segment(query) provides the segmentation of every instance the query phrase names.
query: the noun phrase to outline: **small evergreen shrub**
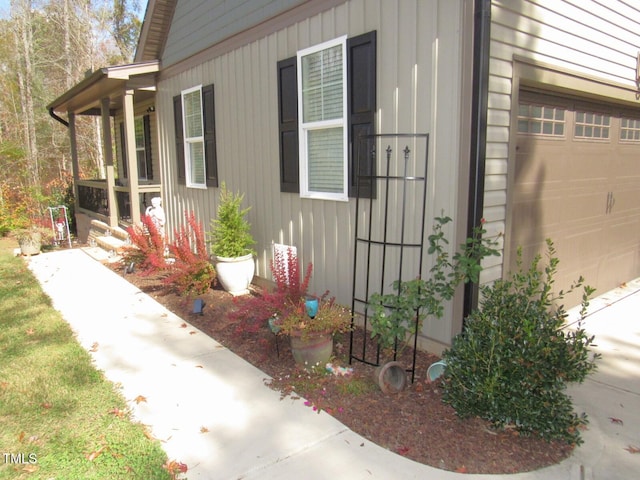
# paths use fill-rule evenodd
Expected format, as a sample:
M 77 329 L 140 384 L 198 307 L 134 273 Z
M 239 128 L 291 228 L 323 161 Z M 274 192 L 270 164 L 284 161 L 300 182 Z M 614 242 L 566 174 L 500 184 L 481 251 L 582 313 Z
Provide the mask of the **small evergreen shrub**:
M 563 440 L 572 444 L 581 444 L 579 427 L 587 423 L 586 415 L 575 415 L 571 400 L 565 392 L 568 382 L 582 382 L 596 367 L 597 354 L 592 355 L 590 350 L 594 337 L 587 335 L 579 321 L 576 330 L 567 329 L 565 323 L 567 313 L 559 303 L 566 294 L 582 286 L 582 277 L 565 292 L 561 290 L 555 297 L 552 290 L 559 260 L 551 241 L 547 239 L 548 265 L 541 269 L 541 255 L 535 258 L 528 270 L 523 271 L 521 250 L 518 254 L 518 271 L 505 280 L 501 280 L 482 288 L 481 308 L 470 315 L 464 331 L 454 338 L 452 347 L 442 355 L 447 365 L 443 379 L 443 401 L 452 406 L 460 417 L 477 416 L 490 421 L 496 426 L 514 428 L 522 434 L 534 434 L 548 440 Z M 589 298 L 595 289 L 583 286 L 581 320 L 586 313 Z
M 187 224 L 174 231 L 174 242 L 168 245 L 170 253 L 174 258 L 174 262 L 170 269 L 170 273 L 164 280 L 166 284 L 175 287 L 179 294 L 183 295 L 192 296 L 203 294 L 210 288 L 216 277 L 215 270 L 209 259 L 208 250 L 205 241 L 205 236 L 202 224 L 198 222 L 193 212 L 185 212 Z
M 241 205 L 244 198 L 243 194 L 235 194 L 226 189 L 226 185 L 222 182 L 220 193 L 220 202 L 217 209 L 217 218 L 213 219 L 211 223 L 211 232 L 210 237 L 212 241 L 212 253 L 219 257 L 233 258 L 245 256 L 251 253 L 256 254 L 252 248 L 255 242 L 250 232 L 250 225 L 245 216 L 251 207 L 242 209 Z

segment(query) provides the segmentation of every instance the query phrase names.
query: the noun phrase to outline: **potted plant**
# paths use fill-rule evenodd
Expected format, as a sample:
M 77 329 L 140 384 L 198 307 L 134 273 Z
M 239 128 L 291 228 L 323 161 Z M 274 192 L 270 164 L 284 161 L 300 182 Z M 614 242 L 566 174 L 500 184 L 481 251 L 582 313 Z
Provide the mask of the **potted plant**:
M 229 192 L 224 182 L 221 187 L 219 204 L 217 210 L 217 217 L 211 221 L 212 230 L 210 236 L 212 241 L 211 250 L 216 268 L 218 280 L 225 290 L 234 295 L 240 295 L 248 293 L 248 287 L 252 280 L 255 270 L 254 256 L 255 252 L 252 248 L 255 242 L 250 232 L 250 225 L 245 217 L 250 207 L 242 209 L 241 205 L 244 198 L 243 194 Z
M 320 299 L 312 298 L 315 302 L 303 297 L 296 301 L 288 304 L 285 312 L 279 316 L 275 317 L 272 323 L 274 331 L 290 337 L 292 353 L 297 364 L 306 369 L 311 369 L 317 366 L 327 364 L 333 352 L 333 339 L 335 334 L 350 331 L 352 316 L 348 309 L 336 303 L 334 298 L 327 299 L 327 292 Z
M 33 225 L 32 226 L 20 229 L 14 231 L 14 235 L 20 248 L 22 255 L 29 256 L 39 254 L 41 250 L 43 242 L 48 241 L 52 236 L 52 231 L 46 228 Z

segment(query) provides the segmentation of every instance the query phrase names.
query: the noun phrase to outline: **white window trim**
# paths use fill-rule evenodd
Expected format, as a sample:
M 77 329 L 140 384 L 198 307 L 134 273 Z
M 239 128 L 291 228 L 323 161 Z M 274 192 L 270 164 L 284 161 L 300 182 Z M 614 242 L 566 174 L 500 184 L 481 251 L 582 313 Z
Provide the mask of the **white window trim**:
M 204 153 L 204 129 L 203 108 L 202 85 L 183 90 L 181 93 L 182 99 L 182 117 L 183 125 L 185 169 L 186 185 L 188 188 L 207 189 L 206 180 L 206 153 Z M 200 107 L 199 112 L 202 129 L 202 136 L 194 137 L 188 137 L 185 119 L 185 95 L 187 95 L 196 91 L 200 91 Z M 201 142 L 203 147 L 203 152 L 205 155 L 203 168 L 205 181 L 201 184 L 192 182 L 191 165 L 190 144 L 200 142 Z
M 299 124 L 299 164 L 300 186 L 300 196 L 304 198 L 340 201 L 348 201 L 348 156 L 347 85 L 347 35 L 301 50 L 297 52 L 297 76 Z M 343 101 L 343 114 L 341 119 L 337 119 L 304 123 L 302 81 L 302 57 L 337 45 L 342 45 Z M 309 190 L 308 183 L 307 132 L 311 130 L 342 126 L 343 130 L 343 193 L 319 192 Z

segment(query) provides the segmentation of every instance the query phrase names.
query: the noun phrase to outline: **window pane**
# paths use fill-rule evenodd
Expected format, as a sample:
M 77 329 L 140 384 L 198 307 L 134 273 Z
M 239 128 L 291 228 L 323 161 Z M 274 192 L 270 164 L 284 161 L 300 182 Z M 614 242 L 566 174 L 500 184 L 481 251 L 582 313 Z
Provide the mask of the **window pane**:
M 135 142 L 136 148 L 140 148 L 144 149 L 145 146 L 144 141 L 144 124 L 142 118 L 136 118 L 134 122 L 135 130 Z
M 144 150 L 140 151 L 138 149 L 136 153 L 138 169 L 138 174 L 140 179 L 146 179 L 147 177 L 147 173 L 146 156 Z
M 343 114 L 342 107 L 343 102 L 342 45 L 337 46 L 304 56 L 301 60 L 302 72 L 303 123 L 342 118 Z
M 185 137 L 189 138 L 202 136 L 203 132 L 201 109 L 201 101 L 200 90 L 194 91 L 184 95 L 185 132 Z
M 310 191 L 317 192 L 343 193 L 344 187 L 344 173 L 343 164 L 344 160 L 343 143 L 343 127 L 333 128 L 308 131 L 308 187 Z
M 518 120 L 518 132 L 521 133 L 528 133 L 529 129 L 528 121 L 526 120 Z
M 189 142 L 190 173 L 191 184 L 204 185 L 205 183 L 204 141 L 199 141 L 197 142 Z

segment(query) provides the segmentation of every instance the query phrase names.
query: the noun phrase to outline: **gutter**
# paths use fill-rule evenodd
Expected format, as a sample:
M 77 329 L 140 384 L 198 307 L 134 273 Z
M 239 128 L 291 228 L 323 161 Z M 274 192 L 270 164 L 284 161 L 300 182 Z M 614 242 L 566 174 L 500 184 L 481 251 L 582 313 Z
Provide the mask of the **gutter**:
M 474 5 L 473 67 L 470 165 L 467 228 L 467 238 L 471 237 L 475 226 L 480 226 L 484 207 L 484 191 L 488 101 L 489 73 L 489 58 L 491 23 L 491 0 L 475 0 Z M 464 330 L 466 317 L 478 306 L 479 294 L 479 285 L 470 282 L 465 284 L 463 304 L 463 318 L 462 325 Z
M 69 122 L 60 117 L 54 112 L 54 108 L 52 107 L 49 108 L 49 113 L 51 117 L 62 124 L 66 127 L 69 128 Z

